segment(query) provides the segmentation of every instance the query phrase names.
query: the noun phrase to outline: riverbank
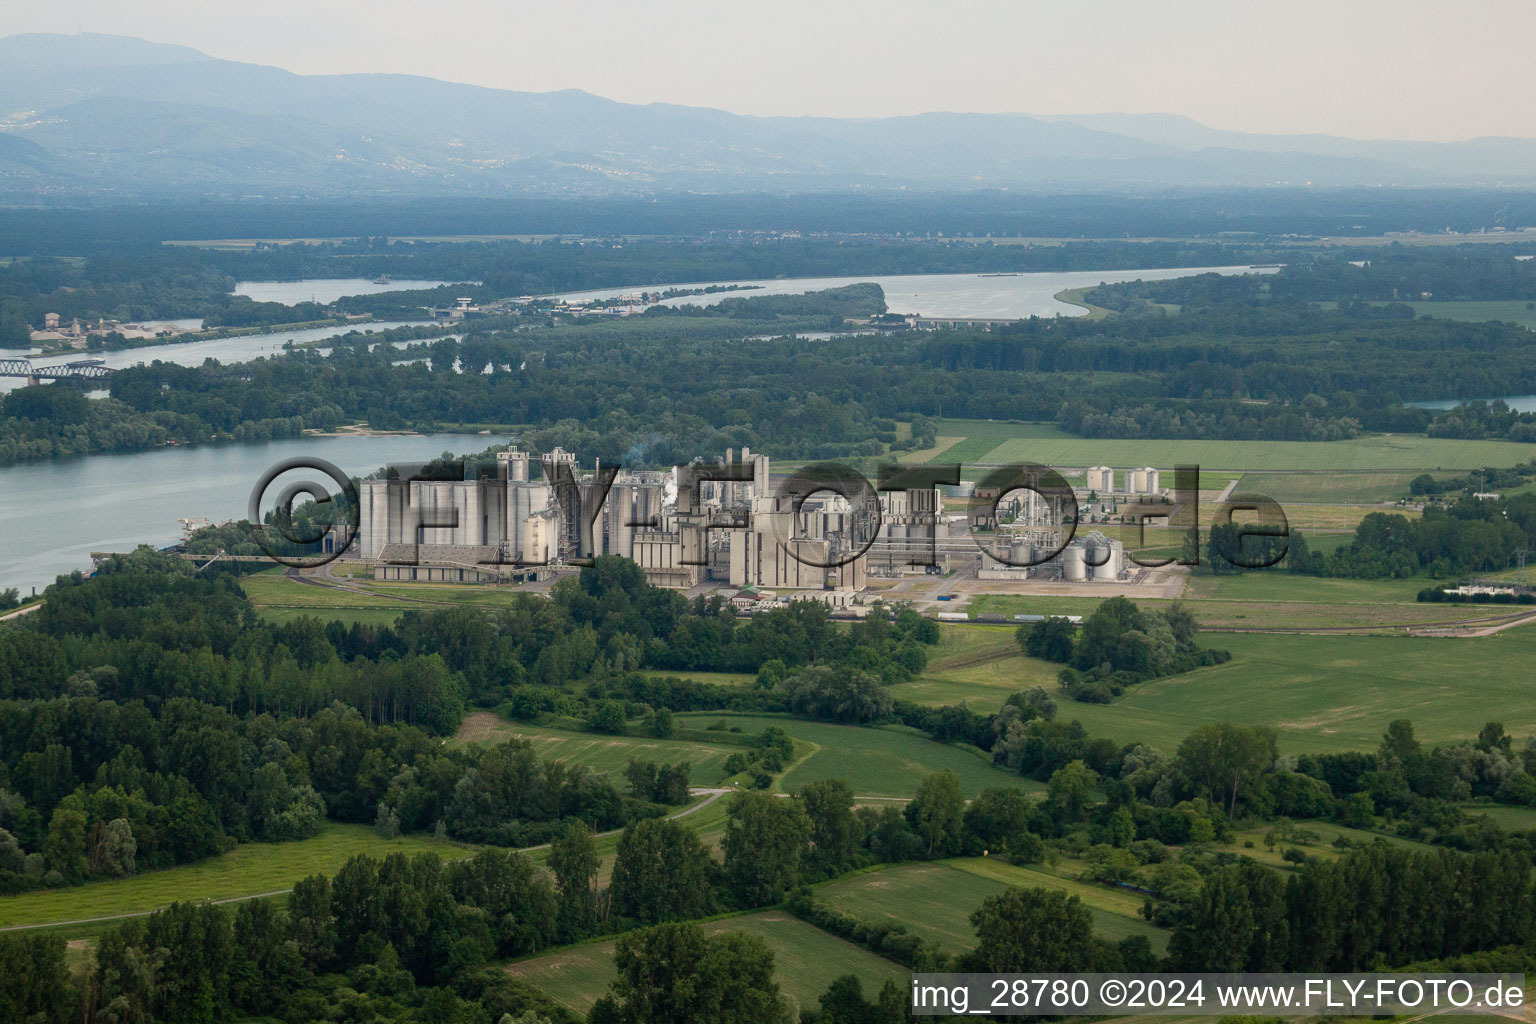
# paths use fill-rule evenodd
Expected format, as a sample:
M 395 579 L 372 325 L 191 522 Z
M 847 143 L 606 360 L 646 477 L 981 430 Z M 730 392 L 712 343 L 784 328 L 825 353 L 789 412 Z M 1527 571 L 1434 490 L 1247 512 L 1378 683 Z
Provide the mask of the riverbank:
M 373 314 L 362 314 L 356 317 L 334 318 L 283 324 L 245 327 L 224 327 L 198 331 L 189 331 L 151 338 L 133 339 L 92 348 L 81 349 L 70 346 L 45 346 L 37 352 L 37 357 L 87 356 L 146 348 L 170 346 L 230 338 L 258 336 L 297 330 L 306 330 L 337 326 L 363 326 L 374 321 Z
M 1094 305 L 1086 301 L 1085 296 L 1093 287 L 1081 287 L 1062 290 L 1054 294 L 1053 298 L 1060 302 L 1076 306 L 1085 310 L 1084 318 L 1090 320 L 1101 320 L 1111 315 L 1114 311 L 1107 308 Z

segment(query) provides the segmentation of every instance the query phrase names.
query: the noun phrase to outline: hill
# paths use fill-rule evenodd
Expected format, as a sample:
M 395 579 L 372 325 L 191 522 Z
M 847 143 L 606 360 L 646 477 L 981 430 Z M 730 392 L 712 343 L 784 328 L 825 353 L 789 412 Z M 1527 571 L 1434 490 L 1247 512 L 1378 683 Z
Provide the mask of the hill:
M 274 67 L 221 60 L 188 48 L 111 35 L 14 35 L 0 40 L 0 185 L 12 193 L 83 192 L 169 196 L 196 190 L 226 195 L 271 194 L 601 194 L 698 189 L 778 191 L 913 186 L 931 189 L 1151 186 L 1510 184 L 1536 181 L 1536 141 L 1488 138 L 1465 143 L 1367 142 L 1323 136 L 1265 136 L 1219 131 L 1170 115 L 1036 117 L 1019 114 L 933 113 L 867 120 L 742 116 L 708 108 L 620 103 L 575 90 L 546 93 L 515 92 L 394 74 L 299 75 Z

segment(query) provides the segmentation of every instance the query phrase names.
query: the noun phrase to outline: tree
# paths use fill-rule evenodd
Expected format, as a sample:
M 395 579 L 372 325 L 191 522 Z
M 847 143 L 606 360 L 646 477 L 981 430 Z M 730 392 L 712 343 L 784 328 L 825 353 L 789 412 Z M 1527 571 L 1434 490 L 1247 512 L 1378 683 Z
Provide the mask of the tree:
M 1004 893 L 988 897 L 970 917 L 980 942 L 968 958 L 971 970 L 1002 973 L 1037 972 L 1081 972 L 1090 969 L 1094 944 L 1091 916 L 1078 897 L 1046 888 L 1012 888 Z
M 1132 601 L 1123 597 L 1113 597 L 1102 602 L 1084 622 L 1081 636 L 1076 646 L 1073 662 L 1079 669 L 1090 669 L 1104 663 L 1113 663 L 1121 635 L 1130 631 L 1144 629 L 1143 614 Z
M 1072 660 L 1076 628 L 1068 619 L 1058 616 L 1050 616 L 1030 626 L 1021 626 L 1015 635 L 1024 653 L 1028 656 L 1052 662 L 1066 663 Z
M 7 1019 L 32 1024 L 66 1024 L 80 1019 L 75 1003 L 75 987 L 71 984 L 64 939 L 52 935 L 19 933 L 15 934 L 0 934 L 0 1007 L 4 1007 Z
M 946 770 L 926 776 L 920 783 L 914 798 L 905 808 L 905 816 L 915 832 L 926 842 L 927 856 L 933 856 L 936 852 L 957 853 L 962 832 L 965 803 L 958 776 L 951 770 Z
M 893 706 L 889 691 L 879 678 L 870 672 L 848 666 L 810 665 L 785 678 L 776 688 L 784 697 L 793 712 L 818 720 L 856 724 L 866 724 L 888 716 Z
M 1204 725 L 1193 730 L 1180 746 L 1176 756 L 1178 769 L 1212 801 L 1225 808 L 1229 817 L 1234 815 L 1238 798 L 1256 783 L 1262 773 L 1272 765 L 1277 755 L 1276 733 L 1272 728 L 1257 726 L 1242 726 L 1224 722 Z
M 820 877 L 827 878 L 842 874 L 853 866 L 858 853 L 862 828 L 853 810 L 853 793 L 848 783 L 842 780 L 825 780 L 807 784 L 799 795 L 811 825 L 807 867 Z
M 1047 803 L 1064 821 L 1077 821 L 1082 819 L 1092 801 L 1092 793 L 1099 780 L 1097 775 L 1080 760 L 1074 760 L 1053 773 L 1048 782 Z
M 964 826 L 966 831 L 979 838 L 991 849 L 1011 848 L 1016 840 L 1027 832 L 1033 802 L 1021 789 L 1010 788 L 989 788 L 976 797 L 964 811 Z
M 766 793 L 739 793 L 730 803 L 723 842 L 725 879 L 728 888 L 739 907 L 754 907 L 779 902 L 791 890 L 800 884 L 802 865 L 811 835 L 811 823 L 798 799 L 782 799 Z
M 648 923 L 699 917 L 708 913 L 711 903 L 709 883 L 712 861 L 694 831 L 677 822 L 664 819 L 644 819 L 627 827 L 619 839 L 610 891 L 612 914 Z
M 397 838 L 400 833 L 400 820 L 394 811 L 386 802 L 381 800 L 377 806 L 374 829 L 385 840 Z
M 1112 813 L 1107 823 L 1111 844 L 1117 848 L 1128 848 L 1136 839 L 1136 825 L 1134 817 L 1129 807 L 1121 806 Z
M 52 815 L 42 850 L 44 856 L 50 870 L 59 872 L 64 878 L 74 880 L 84 877 L 86 869 L 86 818 L 81 812 L 58 807 Z
M 104 824 L 99 824 L 92 829 L 93 839 L 89 859 L 90 868 L 93 873 L 110 877 L 123 877 L 135 873 L 137 844 L 129 821 L 123 818 L 117 818 Z
M 668 709 L 663 707 L 654 710 L 649 721 L 649 731 L 651 736 L 655 738 L 669 738 L 673 735 L 674 729 L 673 713 Z
M 651 762 L 632 759 L 628 762 L 624 773 L 633 797 L 643 800 L 652 800 L 657 778 L 657 766 Z
M 592 831 L 578 818 L 567 822 L 558 836 L 552 841 L 548 864 L 555 877 L 560 897 L 560 929 L 564 941 L 573 941 L 588 934 L 595 925 L 597 917 L 597 879 L 599 863 Z
M 623 705 L 619 701 L 605 700 L 598 704 L 584 721 L 589 731 L 611 734 L 619 734 L 623 732 L 626 724 Z
M 1383 758 L 1391 758 L 1404 765 L 1410 762 L 1420 751 L 1420 745 L 1415 737 L 1412 722 L 1404 718 L 1391 721 L 1378 749 Z
M 789 1024 L 793 1016 L 773 977 L 773 954 L 761 937 L 729 932 L 709 939 L 695 924 L 665 924 L 624 935 L 617 942 L 614 959 L 619 975 L 611 985 L 611 995 L 594 1007 L 590 1020 L 626 1024 Z

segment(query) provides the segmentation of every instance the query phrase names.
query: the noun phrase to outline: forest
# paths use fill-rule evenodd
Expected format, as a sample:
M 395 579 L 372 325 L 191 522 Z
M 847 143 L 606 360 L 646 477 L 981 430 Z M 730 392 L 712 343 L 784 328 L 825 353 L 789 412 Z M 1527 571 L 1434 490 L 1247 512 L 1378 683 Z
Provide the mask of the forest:
M 462 608 L 406 613 L 393 628 L 298 619 L 278 627 L 257 620 L 233 572 L 206 575 L 144 550 L 106 565 L 95 579 L 62 578 L 38 614 L 0 630 L 0 885 L 10 892 L 141 873 L 216 855 L 238 844 L 300 841 L 327 818 L 486 844 L 470 858 L 356 856 L 333 874 L 302 879 L 282 907 L 258 899 L 229 906 L 179 904 L 107 927 L 84 978 L 69 970 L 62 941 L 35 933 L 0 934 L 0 1001 L 36 1020 L 206 1021 L 265 1015 L 293 1022 L 354 1016 L 420 1021 L 570 1020 L 568 1011 L 497 968 L 498 962 L 590 937 L 617 936 L 618 977 L 590 1021 L 655 1021 L 659 999 L 703 1000 L 665 1010 L 687 1020 L 790 1020 L 768 949 L 750 935 L 707 935 L 692 921 L 773 906 L 914 970 L 1350 970 L 1435 964 L 1473 956 L 1520 963 L 1530 935 L 1534 836 L 1465 812 L 1469 798 L 1536 806 L 1536 741 L 1517 742 L 1492 722 L 1471 742 L 1424 747 L 1407 720 L 1393 722 L 1376 751 L 1282 757 L 1272 729 L 1216 723 L 1195 727 L 1174 752 L 1092 738 L 1042 688 L 1016 693 L 996 714 L 904 705 L 884 691 L 921 668 L 938 626 L 905 610 L 842 626 L 809 602 L 741 623 L 717 604 L 650 587 L 630 561 L 603 557 L 543 599 L 529 597 L 501 613 Z M 526 741 L 443 747 L 467 707 L 605 732 L 672 733 L 674 711 L 743 709 L 849 723 L 899 722 L 988 751 L 997 765 L 1044 782 L 1043 799 L 999 784 L 967 800 L 953 771 L 929 774 L 906 805 L 860 806 L 843 780 L 809 782 L 787 800 L 753 789 L 794 755 L 781 729 L 738 738 L 744 789 L 729 798 L 719 860 L 668 810 L 687 800 L 687 767 L 630 763 L 621 780 L 537 756 Z M 1104 939 L 1075 895 L 1015 887 L 974 909 L 975 948 L 951 955 L 901 926 L 861 919 L 827 905 L 806 887 L 873 866 L 981 853 L 1018 864 L 1077 856 L 1091 880 L 1144 892 L 1146 919 L 1172 931 L 1164 956 L 1142 938 Z M 1159 626 L 1114 605 L 1056 652 L 1083 666 L 1106 658 L 1119 674 L 1165 629 L 1177 653 L 1194 625 L 1175 610 Z M 805 1021 L 900 1020 L 902 999 L 839 981 Z M 1386 829 L 1438 849 L 1343 840 L 1338 859 L 1308 854 L 1296 818 Z M 1251 820 L 1267 821 L 1294 869 L 1288 874 L 1203 848 Z M 756 683 L 742 689 L 639 674 L 636 669 L 759 667 Z M 594 835 L 621 829 L 610 880 L 598 884 Z M 516 850 L 552 842 L 545 869 Z M 656 985 L 660 969 L 697 982 Z

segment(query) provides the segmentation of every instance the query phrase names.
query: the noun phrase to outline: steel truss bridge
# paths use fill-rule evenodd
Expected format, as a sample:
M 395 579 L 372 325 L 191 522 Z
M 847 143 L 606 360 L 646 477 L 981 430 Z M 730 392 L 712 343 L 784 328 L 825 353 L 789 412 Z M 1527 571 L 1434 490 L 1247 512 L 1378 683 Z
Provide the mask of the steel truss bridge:
M 39 366 L 33 365 L 29 359 L 0 359 L 0 377 L 16 377 L 27 378 L 32 381 L 72 379 L 102 379 L 110 377 L 114 371 L 99 359 L 84 359 L 62 364 Z

